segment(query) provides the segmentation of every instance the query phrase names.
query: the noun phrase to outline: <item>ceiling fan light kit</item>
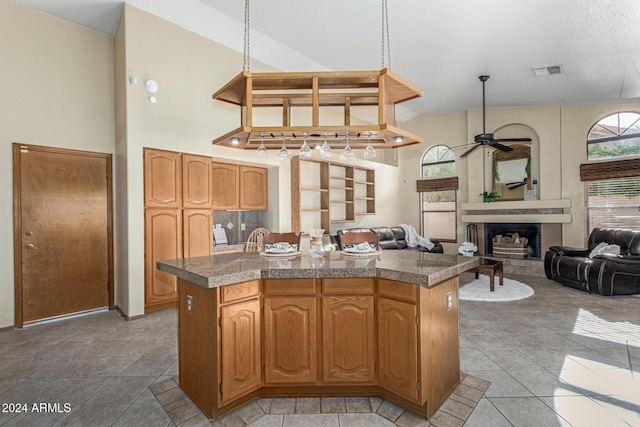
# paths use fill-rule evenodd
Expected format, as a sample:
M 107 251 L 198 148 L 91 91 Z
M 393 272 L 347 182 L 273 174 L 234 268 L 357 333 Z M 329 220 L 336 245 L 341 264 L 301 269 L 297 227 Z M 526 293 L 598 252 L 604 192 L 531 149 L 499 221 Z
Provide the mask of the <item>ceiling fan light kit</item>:
M 245 0 L 244 70 L 212 95 L 212 99 L 240 106 L 240 126 L 232 131 L 213 140 L 212 144 L 241 149 L 259 149 L 258 156 L 265 159 L 264 150 L 281 149 L 278 158 L 286 159 L 286 143 L 291 148 L 303 148 L 305 158 L 310 157 L 309 144 L 320 146 L 322 157 L 329 157 L 331 148 L 344 147 L 347 158 L 352 158 L 351 149 L 364 149 L 367 160 L 375 157 L 375 149 L 397 148 L 423 142 L 422 138 L 396 126 L 395 108 L 396 104 L 422 96 L 422 91 L 385 67 L 385 46 L 389 58 L 387 0 L 382 0 L 383 17 L 382 34 L 382 69 L 373 71 L 285 72 L 253 73 L 249 71 L 249 0 Z M 352 125 L 352 110 L 358 107 L 374 107 L 377 111 L 377 123 Z M 269 126 L 254 126 L 254 118 L 274 107 L 282 111 L 281 124 Z M 342 125 L 324 124 L 320 122 L 322 108 L 342 112 Z M 305 126 L 292 123 L 292 110 L 300 108 L 311 109 L 311 116 L 304 120 Z

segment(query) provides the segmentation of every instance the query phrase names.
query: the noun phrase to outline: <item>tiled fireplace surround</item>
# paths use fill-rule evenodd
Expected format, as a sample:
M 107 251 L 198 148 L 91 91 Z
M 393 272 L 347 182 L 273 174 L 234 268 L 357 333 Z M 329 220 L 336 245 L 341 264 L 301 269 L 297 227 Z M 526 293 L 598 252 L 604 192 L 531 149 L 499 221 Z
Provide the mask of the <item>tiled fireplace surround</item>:
M 565 217 L 564 208 L 558 207 L 502 208 L 498 202 L 490 207 L 484 205 L 482 210 L 467 209 L 463 219 L 467 219 L 469 224 L 476 224 L 478 236 L 478 247 L 481 255 L 485 255 L 486 241 L 486 229 L 485 224 L 490 223 L 507 224 L 512 223 L 516 224 L 523 223 L 540 223 L 540 258 L 514 259 L 504 259 L 504 273 L 530 274 L 535 275 L 544 275 L 543 268 L 544 254 L 550 246 L 562 244 L 562 222 L 546 222 L 548 218 Z M 485 219 L 481 222 L 472 220 L 475 218 Z M 565 222 L 566 218 L 559 221 Z

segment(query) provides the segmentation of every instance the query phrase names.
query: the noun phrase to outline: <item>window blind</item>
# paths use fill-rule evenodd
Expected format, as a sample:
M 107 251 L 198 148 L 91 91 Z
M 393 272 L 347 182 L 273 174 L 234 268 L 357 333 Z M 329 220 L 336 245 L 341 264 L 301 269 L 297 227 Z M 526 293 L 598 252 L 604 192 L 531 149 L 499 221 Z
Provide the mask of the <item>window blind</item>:
M 640 229 L 640 212 L 638 212 L 638 206 L 640 206 L 640 176 L 602 180 L 593 180 L 588 182 L 588 211 L 590 230 L 597 227 L 608 228 L 612 227 L 617 228 L 633 228 Z
M 580 177 L 581 181 L 589 181 L 631 177 L 640 175 L 640 158 L 636 158 L 632 159 L 629 159 L 588 163 L 580 165 Z
M 416 185 L 417 192 L 430 192 L 435 191 L 458 190 L 458 177 L 437 178 L 417 180 Z

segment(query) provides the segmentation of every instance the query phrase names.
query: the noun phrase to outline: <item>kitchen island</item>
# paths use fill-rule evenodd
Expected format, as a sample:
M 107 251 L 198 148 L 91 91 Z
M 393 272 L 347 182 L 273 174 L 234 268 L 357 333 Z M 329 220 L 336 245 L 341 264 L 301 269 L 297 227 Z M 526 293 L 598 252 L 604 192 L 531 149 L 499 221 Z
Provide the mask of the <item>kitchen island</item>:
M 179 280 L 179 385 L 211 420 L 260 397 L 277 396 L 380 396 L 425 417 L 431 416 L 459 382 L 458 275 L 477 266 L 478 258 L 410 251 L 384 251 L 380 256 L 363 258 L 330 252 L 321 258 L 313 258 L 306 254 L 290 257 L 266 257 L 256 253 L 234 253 L 158 262 L 158 269 L 177 276 Z

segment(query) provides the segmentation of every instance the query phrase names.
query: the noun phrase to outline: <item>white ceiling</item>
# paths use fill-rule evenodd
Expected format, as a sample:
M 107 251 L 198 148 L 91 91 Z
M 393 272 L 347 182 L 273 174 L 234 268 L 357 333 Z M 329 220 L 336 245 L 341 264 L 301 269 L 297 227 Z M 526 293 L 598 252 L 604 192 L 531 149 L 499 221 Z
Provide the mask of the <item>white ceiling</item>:
M 640 102 L 640 0 L 434 0 L 388 0 L 391 56 L 391 69 L 423 90 L 424 97 L 403 104 L 414 114 L 429 112 L 454 112 L 481 107 L 481 84 L 476 77 L 482 74 L 492 75 L 487 84 L 487 107 L 500 107 L 542 105 L 578 105 Z M 381 21 L 381 0 L 252 0 L 251 5 L 251 56 L 285 71 L 340 70 L 370 70 L 382 68 Z M 244 0 L 126 0 L 132 5 L 242 52 L 244 24 Z M 113 34 L 123 2 L 114 0 L 17 0 L 26 5 L 107 34 Z M 535 77 L 532 68 L 561 65 L 562 75 Z

